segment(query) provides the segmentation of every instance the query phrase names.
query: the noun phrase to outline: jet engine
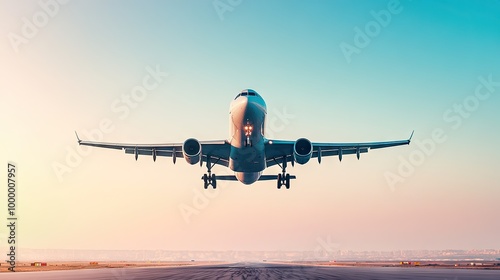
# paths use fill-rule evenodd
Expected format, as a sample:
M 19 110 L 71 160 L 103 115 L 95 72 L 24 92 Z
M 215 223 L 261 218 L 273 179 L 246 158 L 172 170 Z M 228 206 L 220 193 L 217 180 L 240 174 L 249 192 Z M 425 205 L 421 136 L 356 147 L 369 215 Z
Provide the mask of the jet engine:
M 184 159 L 190 164 L 193 165 L 199 162 L 201 158 L 201 145 L 198 140 L 194 139 L 195 138 L 191 138 L 186 140 L 183 144 L 182 149 Z
M 308 139 L 304 138 L 300 138 L 295 142 L 293 150 L 294 160 L 296 162 L 300 164 L 304 164 L 308 162 L 311 159 L 313 151 L 313 146 L 312 144 Z

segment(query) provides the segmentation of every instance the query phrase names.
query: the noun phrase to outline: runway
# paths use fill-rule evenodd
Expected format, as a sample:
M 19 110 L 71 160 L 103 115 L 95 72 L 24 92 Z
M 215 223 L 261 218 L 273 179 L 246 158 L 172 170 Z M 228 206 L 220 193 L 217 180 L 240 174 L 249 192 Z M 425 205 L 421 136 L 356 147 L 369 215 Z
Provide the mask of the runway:
M 206 279 L 229 280 L 280 279 L 284 280 L 295 279 L 382 279 L 386 280 L 395 279 L 419 279 L 454 280 L 477 279 L 500 279 L 500 270 L 470 269 L 416 268 L 386 267 L 325 267 L 262 263 L 236 263 L 232 264 L 201 266 L 168 267 L 128 268 L 88 269 L 65 271 L 27 272 L 5 273 L 0 274 L 0 279 L 10 279 L 65 280 L 74 279 L 81 280 L 85 279 L 104 280 L 158 280 L 162 279 L 175 280 L 196 280 Z

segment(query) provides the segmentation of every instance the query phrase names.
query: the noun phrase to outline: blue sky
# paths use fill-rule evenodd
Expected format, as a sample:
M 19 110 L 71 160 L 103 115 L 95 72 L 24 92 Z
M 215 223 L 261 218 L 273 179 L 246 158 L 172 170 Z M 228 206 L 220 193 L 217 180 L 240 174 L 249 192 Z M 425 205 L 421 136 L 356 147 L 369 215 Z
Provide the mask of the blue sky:
M 20 210 L 23 246 L 30 248 L 97 249 L 278 250 L 315 250 L 318 238 L 330 237 L 343 249 L 361 250 L 498 248 L 499 223 L 495 223 L 499 194 L 498 159 L 500 87 L 500 32 L 500 1 L 253 1 L 218 1 L 74 1 L 49 7 L 54 14 L 35 32 L 24 34 L 26 22 L 43 21 L 44 8 L 36 1 L 1 1 L 0 73 L 2 162 L 17 161 L 20 172 Z M 74 130 L 87 137 L 105 119 L 113 125 L 110 133 L 103 133 L 102 141 L 147 143 L 182 142 L 187 138 L 222 139 L 228 137 L 228 104 L 242 88 L 253 88 L 264 97 L 275 126 L 270 130 L 272 137 L 286 139 L 308 138 L 313 141 L 370 141 L 404 139 L 415 129 L 413 145 L 365 153 L 359 162 L 353 157 L 325 159 L 321 165 L 314 161 L 288 170 L 299 177 L 288 191 L 277 191 L 273 182 L 260 182 L 248 187 L 234 182 L 220 187 L 211 198 L 195 202 L 203 192 L 200 177 L 205 170 L 179 160 L 174 166 L 169 159 L 139 158 L 138 162 L 120 151 L 92 150 L 68 165 L 68 158 L 77 148 Z M 168 74 L 124 117 L 113 108 L 150 74 L 150 68 Z M 427 154 L 415 142 L 428 143 L 437 128 L 446 138 Z M 411 175 L 398 171 L 403 161 L 415 161 Z M 345 43 L 359 49 L 347 58 L 340 45 Z M 356 36 L 368 36 L 369 44 L 356 46 Z M 401 177 L 402 181 L 388 184 L 387 173 Z M 391 15 L 382 26 L 373 15 Z M 187 206 L 198 212 L 187 217 L 180 212 Z M 54 166 L 62 165 L 71 171 L 57 174 Z M 222 13 L 215 8 L 225 4 L 230 9 Z M 229 169 L 217 168 L 216 174 L 229 174 Z M 465 116 L 455 111 L 458 105 L 464 107 Z M 484 98 L 475 96 L 477 87 Z M 267 174 L 278 173 L 274 167 Z

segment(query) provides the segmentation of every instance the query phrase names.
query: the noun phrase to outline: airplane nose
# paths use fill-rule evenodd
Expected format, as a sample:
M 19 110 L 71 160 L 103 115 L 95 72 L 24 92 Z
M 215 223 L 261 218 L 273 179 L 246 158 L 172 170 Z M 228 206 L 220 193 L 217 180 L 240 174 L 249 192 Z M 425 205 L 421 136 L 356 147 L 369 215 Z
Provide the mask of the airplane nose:
M 238 111 L 239 112 L 244 112 L 248 104 L 248 98 L 245 96 L 241 96 L 239 97 L 233 101 L 232 107 L 232 111 L 234 112 Z
M 241 96 L 237 98 L 236 101 L 237 104 L 247 104 L 248 102 L 248 97 L 246 96 Z

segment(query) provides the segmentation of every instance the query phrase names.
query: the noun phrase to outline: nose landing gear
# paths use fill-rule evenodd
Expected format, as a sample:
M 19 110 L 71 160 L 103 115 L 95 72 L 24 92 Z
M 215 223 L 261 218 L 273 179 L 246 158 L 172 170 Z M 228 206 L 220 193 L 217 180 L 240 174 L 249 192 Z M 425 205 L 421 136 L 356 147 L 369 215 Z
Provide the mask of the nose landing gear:
M 245 137 L 246 137 L 244 145 L 247 147 L 251 147 L 252 145 L 252 143 L 250 137 L 252 135 L 253 131 L 253 124 L 252 126 L 248 120 L 247 121 L 247 122 L 245 126 L 244 125 L 244 129 Z

